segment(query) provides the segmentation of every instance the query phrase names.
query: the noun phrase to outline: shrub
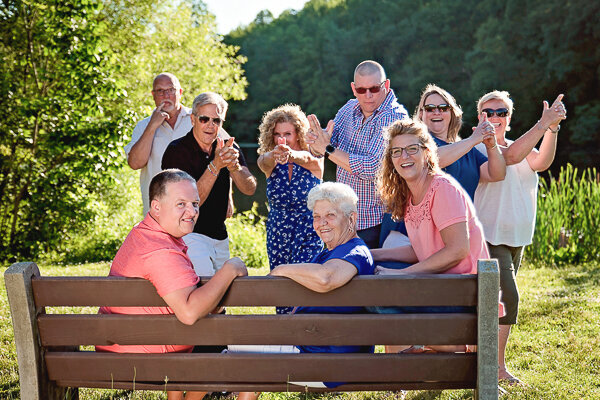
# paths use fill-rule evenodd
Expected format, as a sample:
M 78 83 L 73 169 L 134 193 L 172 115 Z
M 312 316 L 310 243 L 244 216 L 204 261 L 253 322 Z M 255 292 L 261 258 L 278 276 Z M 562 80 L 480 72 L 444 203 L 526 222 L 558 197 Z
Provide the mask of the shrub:
M 538 196 L 536 229 L 532 245 L 526 247 L 526 255 L 530 260 L 552 265 L 567 263 L 581 263 L 600 259 L 600 236 L 597 231 L 600 224 L 600 213 L 597 208 L 600 203 L 600 178 L 595 168 L 584 169 L 581 174 L 570 163 L 566 167 L 562 167 L 557 180 L 550 174 L 549 179 L 540 179 L 540 188 Z
M 240 257 L 246 264 L 249 268 L 260 268 L 268 264 L 268 259 L 266 249 L 266 230 L 265 226 L 266 218 L 258 213 L 258 203 L 254 202 L 251 210 L 245 211 L 240 213 L 236 213 L 234 217 L 228 219 L 226 222 L 230 243 L 230 252 L 232 257 Z

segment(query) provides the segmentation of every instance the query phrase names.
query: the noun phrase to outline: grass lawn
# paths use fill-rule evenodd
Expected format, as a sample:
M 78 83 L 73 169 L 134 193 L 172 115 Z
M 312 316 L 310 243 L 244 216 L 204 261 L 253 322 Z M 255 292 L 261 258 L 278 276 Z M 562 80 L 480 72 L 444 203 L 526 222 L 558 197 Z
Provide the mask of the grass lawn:
M 521 295 L 521 310 L 518 324 L 514 327 L 508 349 L 508 364 L 513 373 L 529 385 L 523 388 L 506 388 L 509 393 L 503 399 L 600 399 L 600 380 L 597 375 L 600 368 L 600 263 L 567 267 L 557 269 L 541 268 L 532 270 L 525 264 L 518 278 Z M 18 371 L 9 309 L 3 277 L 0 277 L 0 399 L 19 399 L 19 388 Z M 107 262 L 72 266 L 41 266 L 42 275 L 106 275 L 109 267 Z M 129 392 L 85 389 L 80 391 L 80 399 L 164 399 L 167 395 L 156 392 Z M 420 391 L 410 392 L 406 399 L 471 399 L 471 391 L 452 391 Z M 393 396 L 380 392 L 333 394 L 319 397 L 359 400 L 393 398 Z M 318 396 L 300 394 L 262 394 L 262 400 L 313 398 Z M 267 271 L 253 269 L 250 274 L 261 275 Z

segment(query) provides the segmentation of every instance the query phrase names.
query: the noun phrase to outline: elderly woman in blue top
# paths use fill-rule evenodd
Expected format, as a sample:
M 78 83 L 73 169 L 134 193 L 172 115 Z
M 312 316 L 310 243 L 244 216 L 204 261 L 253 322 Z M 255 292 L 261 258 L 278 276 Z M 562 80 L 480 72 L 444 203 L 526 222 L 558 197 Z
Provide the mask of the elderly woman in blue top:
M 469 138 L 462 140 L 458 134 L 462 125 L 462 111 L 453 96 L 443 89 L 431 83 L 425 87 L 414 115 L 413 119 L 424 122 L 438 147 L 439 163 L 443 170 L 455 178 L 473 199 L 475 191 L 479 182 L 493 182 L 503 180 L 507 171 L 504 159 L 496 141 L 494 127 L 483 114 L 479 118 L 479 123 Z M 483 142 L 487 150 L 487 157 L 473 146 Z
M 358 237 L 356 227 L 358 197 L 348 185 L 336 182 L 324 182 L 309 191 L 307 202 L 313 216 L 313 226 L 318 235 L 325 244 L 325 248 L 308 263 L 286 264 L 279 265 L 271 271 L 270 275 L 290 278 L 300 284 L 316 292 L 328 292 L 347 284 L 355 275 L 372 275 L 374 271 L 373 259 L 369 250 L 364 241 Z M 373 352 L 373 346 L 276 346 L 276 350 L 269 346 L 229 346 L 231 352 L 255 352 L 334 353 Z M 364 307 L 296 307 L 292 314 L 310 313 L 365 313 Z M 316 387 L 334 387 L 341 384 L 332 382 L 303 382 L 298 384 Z M 239 400 L 252 400 L 257 398 L 259 393 L 240 393 Z

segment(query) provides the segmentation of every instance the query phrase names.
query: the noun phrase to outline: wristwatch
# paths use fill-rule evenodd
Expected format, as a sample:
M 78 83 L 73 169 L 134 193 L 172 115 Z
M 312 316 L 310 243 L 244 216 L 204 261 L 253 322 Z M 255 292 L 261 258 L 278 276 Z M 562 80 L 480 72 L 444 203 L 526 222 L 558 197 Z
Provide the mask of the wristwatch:
M 330 144 L 326 146 L 325 151 L 325 157 L 328 158 L 330 154 L 334 152 L 337 149 Z

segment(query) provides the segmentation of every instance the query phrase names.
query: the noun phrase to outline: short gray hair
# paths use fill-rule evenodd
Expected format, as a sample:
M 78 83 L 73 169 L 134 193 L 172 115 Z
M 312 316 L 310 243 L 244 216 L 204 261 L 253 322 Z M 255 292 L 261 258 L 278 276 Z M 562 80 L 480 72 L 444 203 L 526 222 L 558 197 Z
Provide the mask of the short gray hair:
M 225 115 L 227 111 L 228 107 L 228 103 L 224 100 L 222 96 L 216 93 L 212 92 L 204 92 L 197 96 L 194 100 L 192 106 L 192 111 L 195 115 L 197 108 L 198 108 L 208 104 L 214 104 L 217 109 L 217 113 L 222 120 L 225 120 Z
M 349 186 L 343 183 L 337 182 L 323 182 L 310 190 L 307 200 L 307 205 L 309 210 L 313 210 L 316 202 L 322 200 L 326 200 L 338 207 L 346 216 L 350 216 L 352 212 L 357 212 L 357 206 L 358 198 L 353 189 Z
M 386 74 L 384 69 L 382 65 L 375 61 L 371 60 L 365 60 L 359 64 L 355 69 L 354 74 L 354 78 L 355 80 L 357 75 L 364 76 L 368 76 L 376 74 L 379 74 L 381 81 L 386 81 Z

